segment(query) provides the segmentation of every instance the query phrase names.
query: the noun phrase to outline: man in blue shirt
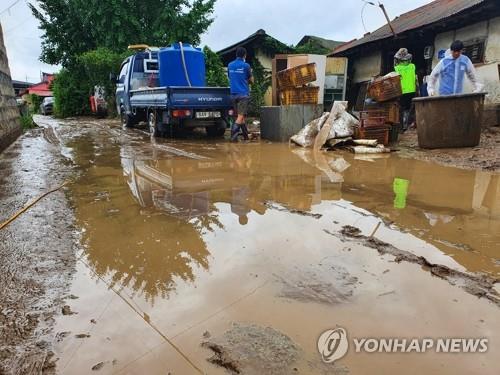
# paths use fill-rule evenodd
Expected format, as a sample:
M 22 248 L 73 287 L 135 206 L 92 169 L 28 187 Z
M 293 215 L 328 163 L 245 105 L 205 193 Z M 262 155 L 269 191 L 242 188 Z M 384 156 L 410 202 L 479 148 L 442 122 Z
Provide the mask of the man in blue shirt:
M 432 71 L 428 81 L 428 92 L 430 96 L 436 95 L 436 85 L 439 81 L 439 95 L 451 95 L 463 93 L 464 82 L 465 74 L 474 86 L 474 92 L 480 92 L 482 89 L 482 84 L 477 80 L 475 69 L 470 59 L 462 53 L 464 46 L 462 42 L 457 40 L 452 43 L 449 51 L 446 52 L 445 56 Z
M 245 117 L 247 116 L 250 99 L 250 93 L 249 84 L 253 82 L 253 78 L 251 68 L 249 64 L 245 62 L 247 53 L 244 47 L 238 47 L 236 53 L 236 59 L 228 64 L 228 75 L 230 83 L 231 95 L 238 115 L 236 121 L 233 125 L 231 131 L 231 141 L 238 141 L 238 136 L 241 131 L 245 140 L 248 140 L 248 132 L 245 121 Z

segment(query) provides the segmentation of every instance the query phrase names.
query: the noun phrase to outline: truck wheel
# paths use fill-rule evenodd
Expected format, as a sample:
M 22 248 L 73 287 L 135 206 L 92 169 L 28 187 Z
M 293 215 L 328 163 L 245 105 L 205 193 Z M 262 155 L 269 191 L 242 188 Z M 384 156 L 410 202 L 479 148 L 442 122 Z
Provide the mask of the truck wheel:
M 108 114 L 107 109 L 98 109 L 97 114 L 96 113 L 97 118 L 101 119 L 107 117 Z
M 226 130 L 225 121 L 220 121 L 222 122 L 218 122 L 213 126 L 206 127 L 206 132 L 209 137 L 220 137 L 224 136 Z
M 156 111 L 150 111 L 149 115 L 148 116 L 148 125 L 149 131 L 151 136 L 155 137 L 159 137 L 161 135 L 158 126 L 157 114 Z
M 126 127 L 133 127 L 136 123 L 135 119 L 134 117 L 127 114 L 126 113 L 124 108 L 121 108 L 120 114 L 121 120 L 122 125 Z

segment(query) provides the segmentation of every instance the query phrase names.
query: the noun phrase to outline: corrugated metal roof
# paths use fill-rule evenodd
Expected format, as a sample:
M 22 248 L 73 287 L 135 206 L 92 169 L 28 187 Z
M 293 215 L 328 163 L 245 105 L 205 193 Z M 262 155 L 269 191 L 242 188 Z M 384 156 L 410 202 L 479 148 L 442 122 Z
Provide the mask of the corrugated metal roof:
M 391 21 L 392 25 L 395 30 L 396 34 L 400 34 L 406 31 L 413 30 L 445 19 L 485 2 L 487 0 L 437 0 L 430 3 L 403 14 Z M 375 31 L 358 40 L 348 42 L 336 48 L 332 54 L 333 55 L 340 53 L 361 45 L 379 40 L 391 37 L 392 33 L 388 23 Z

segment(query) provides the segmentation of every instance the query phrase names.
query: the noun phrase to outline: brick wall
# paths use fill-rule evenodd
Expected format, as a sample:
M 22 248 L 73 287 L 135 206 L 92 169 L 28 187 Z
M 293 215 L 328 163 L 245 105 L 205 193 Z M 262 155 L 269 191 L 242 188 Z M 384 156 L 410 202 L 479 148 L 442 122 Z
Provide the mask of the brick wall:
M 14 91 L 10 75 L 10 71 L 4 42 L 2 29 L 0 24 L 0 153 L 9 145 L 21 134 L 21 127 L 19 119 L 19 112 L 17 108 Z

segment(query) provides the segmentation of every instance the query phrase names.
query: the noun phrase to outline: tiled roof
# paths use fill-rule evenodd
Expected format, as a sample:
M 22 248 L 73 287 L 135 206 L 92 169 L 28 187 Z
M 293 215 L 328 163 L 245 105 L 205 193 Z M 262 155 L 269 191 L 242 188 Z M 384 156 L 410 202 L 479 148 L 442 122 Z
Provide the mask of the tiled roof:
M 403 14 L 390 21 L 397 35 L 410 30 L 414 30 L 433 23 L 444 20 L 488 1 L 489 0 L 436 0 L 430 3 Z M 388 24 L 387 24 L 360 39 L 348 42 L 338 47 L 333 51 L 332 56 L 361 45 L 379 40 L 388 38 L 393 35 Z

